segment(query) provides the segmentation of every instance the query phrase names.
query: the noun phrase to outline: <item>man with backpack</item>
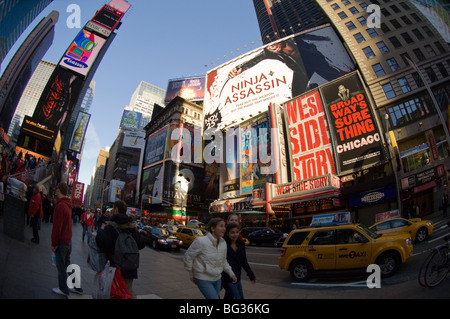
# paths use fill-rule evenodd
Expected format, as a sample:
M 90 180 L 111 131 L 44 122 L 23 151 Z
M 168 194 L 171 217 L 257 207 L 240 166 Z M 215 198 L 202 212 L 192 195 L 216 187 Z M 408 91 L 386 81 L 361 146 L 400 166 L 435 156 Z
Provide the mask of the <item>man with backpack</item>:
M 96 237 L 96 241 L 99 248 L 106 255 L 106 259 L 110 261 L 110 265 L 119 269 L 131 294 L 135 297 L 132 290 L 133 280 L 137 278 L 137 270 L 139 266 L 139 251 L 145 247 L 145 242 L 142 240 L 136 225 L 131 218 L 126 215 L 127 207 L 124 201 L 118 200 L 113 205 L 112 215 L 109 220 L 98 229 Z

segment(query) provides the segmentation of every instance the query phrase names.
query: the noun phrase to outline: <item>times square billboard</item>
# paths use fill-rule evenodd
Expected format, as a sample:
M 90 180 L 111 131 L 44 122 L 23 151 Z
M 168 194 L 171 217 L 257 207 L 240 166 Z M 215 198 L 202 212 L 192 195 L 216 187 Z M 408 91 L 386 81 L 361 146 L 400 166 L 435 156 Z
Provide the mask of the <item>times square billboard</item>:
M 254 50 L 216 68 L 207 73 L 204 103 L 204 121 L 206 129 L 215 127 L 222 129 L 242 122 L 242 114 L 256 115 L 260 112 L 266 111 L 269 103 L 282 103 L 321 85 L 338 78 L 355 70 L 355 66 L 337 35 L 329 24 L 284 38 Z

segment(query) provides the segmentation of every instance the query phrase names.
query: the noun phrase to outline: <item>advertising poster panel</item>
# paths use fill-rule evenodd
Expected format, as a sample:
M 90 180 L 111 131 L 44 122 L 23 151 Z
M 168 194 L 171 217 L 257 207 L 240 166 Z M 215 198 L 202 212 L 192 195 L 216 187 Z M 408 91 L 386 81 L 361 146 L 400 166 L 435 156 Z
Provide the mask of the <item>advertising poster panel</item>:
M 84 183 L 76 182 L 74 182 L 73 185 L 71 197 L 73 203 L 79 205 L 81 205 L 83 202 L 84 188 Z
M 99 52 L 106 41 L 105 39 L 87 30 L 82 29 L 69 47 L 67 51 L 61 60 L 59 64 L 63 67 L 71 70 L 81 75 L 86 76 L 94 62 Z
M 164 199 L 176 205 L 181 205 L 185 206 L 196 205 L 196 206 L 203 205 L 202 199 L 203 183 L 204 172 L 203 168 L 189 165 L 175 163 L 171 161 L 165 162 L 164 183 L 163 189 L 164 189 L 163 195 Z M 182 178 L 188 181 L 187 187 L 187 191 L 182 189 L 180 182 Z
M 139 166 L 135 165 L 129 165 L 127 166 L 125 182 L 124 197 L 128 202 L 134 201 L 136 190 L 137 181 Z
M 164 159 L 171 159 L 174 161 L 187 163 L 195 165 L 203 166 L 202 157 L 202 153 L 203 137 L 199 128 L 179 122 L 171 122 L 168 127 L 168 134 Z
M 75 128 L 72 135 L 69 149 L 75 152 L 80 153 L 83 142 L 87 128 L 90 118 L 91 114 L 83 112 L 79 112 L 77 118 L 74 128 Z
M 273 174 L 267 175 L 262 174 L 261 168 L 265 166 L 269 167 L 272 164 L 261 158 L 261 154 L 271 156 L 271 140 L 270 135 L 271 133 L 267 111 L 245 122 L 240 125 L 240 188 L 241 194 L 246 194 L 250 193 L 255 189 L 259 189 L 265 187 L 266 182 L 274 183 L 274 178 Z
M 147 199 L 150 195 L 151 199 L 151 203 L 161 203 L 162 193 L 162 188 L 163 168 L 163 164 L 159 164 L 152 167 L 148 168 L 143 171 L 142 180 L 142 184 L 141 195 L 147 195 Z
M 92 22 L 101 26 L 111 31 L 115 29 L 117 25 L 120 21 L 124 14 L 124 11 L 117 10 L 115 7 L 120 7 L 121 5 L 117 0 L 114 8 L 113 6 L 106 4 L 101 8 L 91 20 Z
M 33 120 L 41 124 L 54 126 L 60 128 L 71 113 L 76 103 L 83 85 L 83 79 L 69 71 L 57 66 L 43 91 L 34 111 Z
M 145 134 L 144 132 L 134 131 L 125 131 L 123 137 L 122 147 L 136 148 L 142 150 L 145 145 Z
M 330 129 L 333 134 L 333 140 L 336 152 L 337 165 L 339 173 L 343 173 L 361 169 L 369 165 L 375 164 L 386 159 L 385 157 L 382 140 L 379 128 L 377 124 L 376 118 L 367 94 L 357 72 L 321 87 L 320 90 L 327 116 Z
M 162 128 L 150 135 L 147 139 L 145 152 L 144 159 L 144 167 L 148 166 L 152 164 L 164 160 L 164 155 L 166 144 L 168 128 L 168 124 L 166 126 Z
M 181 79 L 173 80 L 169 81 L 166 93 L 165 102 L 166 106 L 174 97 L 179 96 L 189 101 L 200 101 L 204 99 L 205 77 L 197 77 Z
M 142 113 L 133 111 L 125 110 L 124 109 L 120 123 L 120 127 L 126 129 L 133 130 L 137 130 L 140 126 L 142 118 Z
M 284 104 L 286 120 L 285 121 L 288 133 L 289 149 L 292 168 L 293 180 L 299 181 L 328 174 L 335 174 L 336 170 L 329 130 L 326 122 L 326 118 L 319 92 L 315 90 Z
M 258 111 L 266 111 L 269 103 L 281 103 L 300 95 L 313 88 L 338 78 L 356 69 L 335 31 L 328 25 L 302 33 L 287 37 L 254 50 L 214 69 L 207 74 L 204 104 L 205 128 L 217 127 L 223 128 L 233 123 L 240 123 L 243 114 L 258 114 Z

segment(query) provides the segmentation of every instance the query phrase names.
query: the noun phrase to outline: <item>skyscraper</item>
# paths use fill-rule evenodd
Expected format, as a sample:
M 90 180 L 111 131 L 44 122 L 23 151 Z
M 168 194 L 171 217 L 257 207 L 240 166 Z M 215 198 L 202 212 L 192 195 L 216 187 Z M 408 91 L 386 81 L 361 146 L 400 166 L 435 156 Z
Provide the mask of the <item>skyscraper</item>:
M 253 0 L 262 38 L 262 42 L 265 44 L 290 35 L 318 26 L 328 23 L 329 21 L 316 1 L 310 0 L 303 1 L 295 0 Z
M 134 92 L 131 98 L 129 105 L 124 109 L 128 110 L 138 112 L 143 114 L 143 121 L 140 126 L 144 127 L 150 120 L 153 112 L 154 104 L 157 104 L 163 106 L 166 93 L 166 90 L 157 87 L 142 80 L 139 85 Z
M 42 10 L 43 10 L 54 0 L 41 0 L 37 1 L 21 0 L 5 0 L 0 2 L 0 65 L 13 45 L 23 32 Z

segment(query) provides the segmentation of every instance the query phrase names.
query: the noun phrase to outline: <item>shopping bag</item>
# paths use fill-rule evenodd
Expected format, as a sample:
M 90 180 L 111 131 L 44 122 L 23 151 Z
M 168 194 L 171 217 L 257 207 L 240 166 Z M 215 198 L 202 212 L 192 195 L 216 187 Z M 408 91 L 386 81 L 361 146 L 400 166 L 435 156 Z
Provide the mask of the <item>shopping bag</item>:
M 113 299 L 130 299 L 132 298 L 132 294 L 131 294 L 119 269 L 116 268 L 113 280 L 111 287 L 111 291 L 110 298 Z
M 94 278 L 94 290 L 92 294 L 93 299 L 110 299 L 111 293 L 111 289 L 113 281 L 115 276 L 116 268 L 114 267 L 109 267 L 109 261 L 103 271 L 97 272 Z
M 107 261 L 105 254 L 101 252 L 97 245 L 96 240 L 96 234 L 94 233 L 91 238 L 88 245 L 88 253 L 87 262 L 90 268 L 95 271 L 98 272 L 102 272 L 105 268 Z

